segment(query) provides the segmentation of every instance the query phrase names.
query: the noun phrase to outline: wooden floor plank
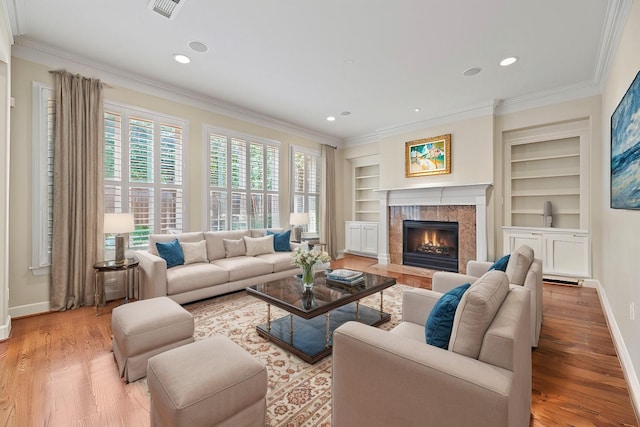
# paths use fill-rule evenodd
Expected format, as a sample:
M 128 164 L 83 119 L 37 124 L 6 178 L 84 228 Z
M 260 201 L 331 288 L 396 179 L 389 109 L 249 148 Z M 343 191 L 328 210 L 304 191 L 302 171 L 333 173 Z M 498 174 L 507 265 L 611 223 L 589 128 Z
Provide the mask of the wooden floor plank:
M 149 426 L 149 399 L 143 386 L 139 383 L 125 384 L 120 378 L 110 347 L 111 337 L 110 310 L 120 302 L 110 302 L 99 318 L 92 307 L 13 320 L 11 338 L 0 345 L 0 426 Z M 532 352 L 533 377 L 531 426 L 633 426 L 637 423 L 625 381 L 596 291 L 587 288 L 544 284 L 544 317 L 539 347 Z M 430 289 L 432 272 L 413 267 L 376 265 L 376 259 L 349 256 L 332 264 L 333 268 L 349 268 L 393 276 L 399 283 Z

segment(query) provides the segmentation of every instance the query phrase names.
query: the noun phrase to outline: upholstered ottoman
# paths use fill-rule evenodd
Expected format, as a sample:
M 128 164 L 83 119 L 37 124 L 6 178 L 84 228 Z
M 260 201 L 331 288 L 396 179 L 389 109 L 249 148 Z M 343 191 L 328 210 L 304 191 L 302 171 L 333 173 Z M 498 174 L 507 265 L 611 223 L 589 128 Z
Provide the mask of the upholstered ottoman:
M 267 371 L 264 365 L 239 346 L 224 336 L 216 336 L 164 352 L 148 359 L 147 379 L 151 400 L 150 410 L 151 416 L 151 426 L 235 426 L 264 426 L 266 413 Z
M 150 357 L 167 350 L 193 342 L 194 322 L 193 317 L 190 313 L 168 297 L 159 297 L 146 300 L 142 300 L 122 305 L 112 309 L 112 349 L 122 377 L 129 383 L 146 376 L 147 362 Z

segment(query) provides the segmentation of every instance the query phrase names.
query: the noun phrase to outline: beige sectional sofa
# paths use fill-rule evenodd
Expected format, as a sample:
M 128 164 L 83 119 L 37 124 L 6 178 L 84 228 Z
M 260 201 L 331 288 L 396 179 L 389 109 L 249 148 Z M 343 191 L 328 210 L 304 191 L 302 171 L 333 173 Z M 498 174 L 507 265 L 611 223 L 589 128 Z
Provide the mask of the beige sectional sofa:
M 139 299 L 145 299 L 166 296 L 181 304 L 240 290 L 252 285 L 282 278 L 300 273 L 300 268 L 293 265 L 290 252 L 266 252 L 263 240 L 268 240 L 265 229 L 255 230 L 190 232 L 176 234 L 156 234 L 150 235 L 148 250 L 135 250 L 135 255 L 139 261 Z M 202 248 L 202 256 L 190 254 L 185 257 L 197 261 L 168 268 L 165 260 L 159 256 L 156 247 L 156 242 L 167 243 L 176 239 L 182 244 L 186 243 L 191 248 Z M 298 244 L 290 242 L 290 248 L 294 249 Z M 271 230 L 277 232 L 283 230 Z

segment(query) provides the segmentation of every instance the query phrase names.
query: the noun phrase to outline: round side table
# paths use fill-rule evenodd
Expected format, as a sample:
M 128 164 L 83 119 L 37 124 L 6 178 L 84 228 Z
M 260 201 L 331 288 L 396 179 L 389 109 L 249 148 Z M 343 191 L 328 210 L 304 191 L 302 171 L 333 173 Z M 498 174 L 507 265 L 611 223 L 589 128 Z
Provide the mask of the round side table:
M 125 282 L 125 303 L 129 303 L 130 285 L 130 272 L 133 270 L 136 274 L 139 261 L 135 258 L 129 258 L 119 262 L 114 260 L 102 261 L 94 264 L 95 276 L 95 296 L 96 316 L 99 316 L 99 305 L 105 295 L 105 288 L 104 273 L 112 271 L 125 271 L 126 275 Z M 134 279 L 136 278 L 134 274 Z

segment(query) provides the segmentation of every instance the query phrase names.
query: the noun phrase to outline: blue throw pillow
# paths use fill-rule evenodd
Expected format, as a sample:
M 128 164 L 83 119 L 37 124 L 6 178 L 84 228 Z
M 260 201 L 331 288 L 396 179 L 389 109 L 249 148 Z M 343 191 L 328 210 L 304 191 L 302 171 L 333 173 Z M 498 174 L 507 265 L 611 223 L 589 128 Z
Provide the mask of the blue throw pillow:
M 491 266 L 489 270 L 499 270 L 505 272 L 507 267 L 508 262 L 510 257 L 510 254 L 504 256 L 498 260 Z
M 451 335 L 455 313 L 461 299 L 464 293 L 471 285 L 467 283 L 453 289 L 442 295 L 431 311 L 429 316 L 425 325 L 425 334 L 427 344 L 442 348 L 447 350 Z
M 284 232 L 277 233 L 267 229 L 267 235 L 274 235 L 274 250 L 278 252 L 291 252 L 290 243 L 290 237 L 291 229 Z
M 160 257 L 161 257 L 165 260 L 167 264 L 167 269 L 175 266 L 184 264 L 184 255 L 181 247 L 179 242 L 176 238 L 175 240 L 166 243 L 156 242 L 156 248 Z

